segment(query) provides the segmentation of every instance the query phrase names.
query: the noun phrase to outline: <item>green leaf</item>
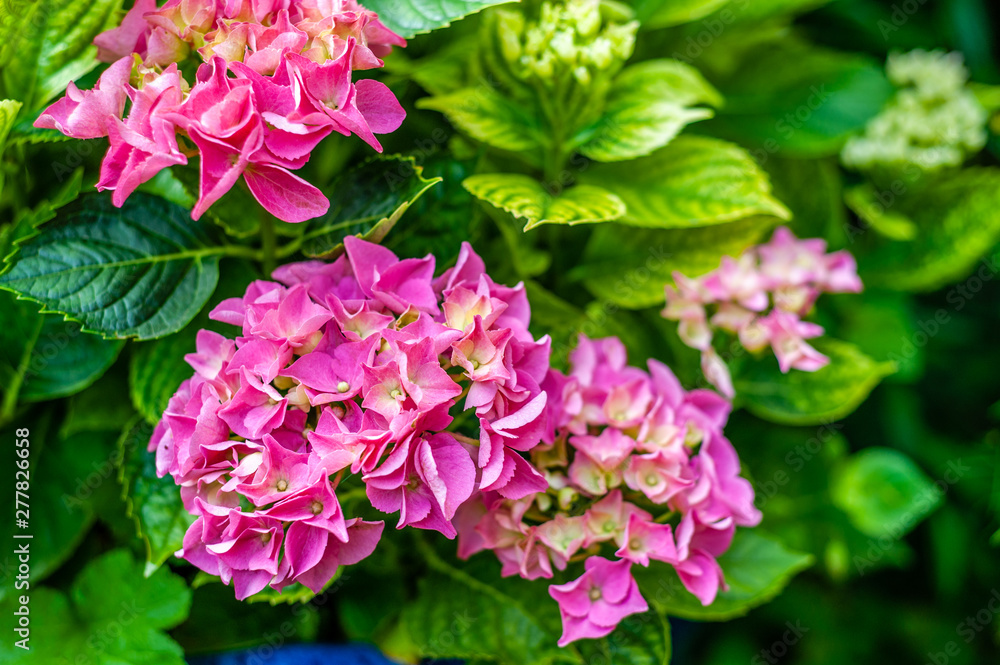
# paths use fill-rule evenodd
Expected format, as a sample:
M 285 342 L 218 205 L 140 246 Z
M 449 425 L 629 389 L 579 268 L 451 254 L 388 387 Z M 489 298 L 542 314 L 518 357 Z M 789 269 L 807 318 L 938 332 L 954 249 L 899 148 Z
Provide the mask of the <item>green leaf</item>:
M 516 174 L 494 174 L 473 175 L 463 182 L 464 187 L 475 196 L 524 220 L 526 231 L 546 223 L 571 225 L 609 221 L 619 218 L 625 213 L 625 204 L 615 195 L 597 186 L 581 185 L 567 189 L 556 195 L 548 193 L 538 181 L 528 176 Z
M 407 211 L 407 223 L 393 230 L 383 243 L 399 256 L 424 256 L 429 253 L 434 254 L 439 265 L 448 265 L 458 257 L 463 240 L 475 245 L 483 233 L 486 216 L 481 205 L 462 185 L 465 178 L 474 171 L 472 162 L 455 160 L 443 152 L 430 158 L 424 164 L 424 176 L 430 178 L 442 177 L 442 185 L 431 188 Z
M 8 0 L 4 9 L 0 11 L 0 23 L 5 26 L 0 33 L 3 43 L 0 65 L 3 70 L 3 84 L 9 96 L 16 96 L 30 109 L 40 108 L 57 95 L 62 94 L 68 84 L 89 72 L 99 64 L 96 58 L 97 48 L 91 44 L 97 34 L 116 25 L 121 0 Z
M 776 221 L 774 217 L 751 217 L 740 221 L 688 229 L 644 229 L 605 223 L 595 230 L 586 247 L 581 264 L 571 271 L 571 277 L 582 280 L 588 289 L 598 298 L 629 309 L 638 309 L 659 305 L 665 301 L 664 286 L 672 281 L 673 270 L 694 278 L 719 266 L 722 255 L 736 256 L 748 247 L 757 243 Z
M 671 658 L 671 641 L 670 628 L 667 618 L 654 611 L 631 615 L 622 620 L 611 634 L 606 638 L 598 640 L 585 640 L 578 643 L 584 663 L 606 663 L 610 665 L 669 665 Z
M 0 660 L 6 663 L 45 663 L 49 665 L 67 665 L 84 662 L 100 665 L 134 665 L 149 663 L 160 665 L 184 665 L 182 649 L 162 631 L 176 626 L 187 617 L 192 595 L 181 578 L 163 569 L 147 579 L 143 579 L 141 567 L 126 550 L 114 550 L 90 562 L 77 577 L 68 594 L 46 588 L 32 589 L 30 652 L 15 647 L 12 640 L 5 640 L 0 647 Z M 2 609 L 6 613 L 13 613 L 14 605 L 11 598 Z
M 850 457 L 834 474 L 831 490 L 833 503 L 846 513 L 856 528 L 868 536 L 877 537 L 888 535 L 896 540 L 906 534 L 941 503 L 941 494 L 931 479 L 905 454 L 891 448 L 868 448 Z
M 13 490 L 3 500 L 3 510 L 12 517 L 0 525 L 0 535 L 7 543 L 14 543 L 13 533 L 31 533 L 31 585 L 45 579 L 69 559 L 95 521 L 94 496 L 114 474 L 115 454 L 111 435 L 89 432 L 77 434 L 63 439 L 57 435 L 56 414 L 49 410 L 41 410 L 35 418 L 19 417 L 16 424 L 3 432 L 4 440 L 11 443 L 7 462 L 3 466 L 6 476 L 14 480 L 15 472 L 13 448 L 15 438 L 14 427 L 29 429 L 28 450 L 30 491 L 28 530 L 15 529 L 14 520 L 15 503 Z M 0 557 L 0 570 L 16 570 L 18 563 L 12 547 Z M 13 590 L 13 585 L 3 585 L 0 589 L 0 597 Z
M 899 213 L 891 208 L 887 209 L 884 204 L 876 199 L 887 194 L 882 192 L 877 192 L 875 187 L 868 182 L 848 189 L 844 194 L 844 202 L 865 224 L 883 236 L 892 240 L 908 241 L 914 239 L 918 232 L 918 228 L 914 222 L 905 215 Z M 891 204 L 896 196 L 889 191 L 888 195 L 892 199 L 884 199 Z
M 204 224 L 192 221 L 185 209 L 162 199 L 137 192 L 118 210 L 105 195 L 88 195 L 60 211 L 57 219 L 42 226 L 36 235 L 22 242 L 13 267 L 0 278 L 0 287 L 45 305 L 44 311 L 55 311 L 82 323 L 84 331 L 101 333 L 108 337 L 150 339 L 173 333 L 189 322 L 201 309 L 216 286 L 219 257 L 240 248 L 215 245 Z
M 379 19 L 390 29 L 408 39 L 420 34 L 448 26 L 454 21 L 492 6 L 514 2 L 519 0 L 367 0 L 363 6 L 379 14 Z
M 688 228 L 727 223 L 756 215 L 769 215 L 782 219 L 790 218 L 790 212 L 773 197 L 767 177 L 748 154 L 736 145 L 710 138 L 682 135 L 665 147 L 646 157 L 623 164 L 594 165 L 581 175 L 581 182 L 600 185 L 614 192 L 625 202 L 627 210 L 620 222 L 636 226 L 655 228 Z
M 46 128 L 37 128 L 32 125 L 40 112 L 28 114 L 28 117 L 23 117 L 14 124 L 7 139 L 7 145 L 13 145 L 51 143 L 75 140 L 54 129 Z
M 138 534 L 146 545 L 147 572 L 157 569 L 182 546 L 184 534 L 195 519 L 184 507 L 179 488 L 170 476 L 157 477 L 155 454 L 146 450 L 154 428 L 148 423 L 137 418 L 127 425 L 119 441 L 120 464 L 118 478 L 122 486 L 122 496 L 126 503 L 128 515 L 135 521 Z
M 67 396 L 82 390 L 99 378 L 116 359 L 123 345 L 120 341 L 106 340 L 98 336 L 82 332 L 79 324 L 66 321 L 60 316 L 40 314 L 35 303 L 16 300 L 13 294 L 0 291 L 0 317 L 6 324 L 0 328 L 0 380 L 5 392 L 13 391 L 21 402 L 47 400 Z
M 636 16 L 644 29 L 656 29 L 683 24 L 705 17 L 716 10 L 729 4 L 730 0 L 674 0 L 667 2 L 660 0 L 637 0 L 635 4 Z
M 106 432 L 119 433 L 122 424 L 131 420 L 136 413 L 129 400 L 108 399 L 108 395 L 120 395 L 128 392 L 128 383 L 125 363 L 113 367 L 88 388 L 74 395 L 68 400 L 65 418 L 58 433 L 64 438 L 80 432 Z
M 806 372 L 793 369 L 786 374 L 781 373 L 775 359 L 769 356 L 763 359 L 747 358 L 733 366 L 734 385 L 740 404 L 756 416 L 772 422 L 793 425 L 825 424 L 843 418 L 855 410 L 881 380 L 896 371 L 893 362 L 876 362 L 851 344 L 831 339 L 819 339 L 812 345 L 830 358 L 830 364 L 815 372 Z
M 862 277 L 867 284 L 908 291 L 931 291 L 966 277 L 981 259 L 1000 239 L 1000 168 L 969 168 L 942 176 L 893 198 L 888 208 L 893 215 L 900 215 L 911 221 L 917 230 L 915 238 L 908 242 L 882 242 L 866 253 L 858 252 Z M 995 274 L 996 267 L 988 266 L 989 274 Z
M 179 625 L 187 616 L 190 609 L 191 593 L 183 579 L 165 569 L 160 570 L 148 577 L 143 574 L 143 566 L 126 550 L 113 550 L 89 563 L 76 578 L 71 588 L 70 598 L 79 607 L 86 607 L 88 620 L 96 622 L 116 619 L 123 604 L 134 603 L 141 598 L 143 607 L 138 608 L 137 622 L 149 627 L 166 630 Z
M 512 101 L 486 84 L 475 87 L 465 88 L 449 94 L 417 100 L 417 108 L 440 111 L 455 127 L 472 138 L 493 147 L 515 153 L 528 153 L 529 162 L 535 153 L 546 143 L 540 119 L 529 109 Z
M 718 560 L 730 589 L 720 592 L 713 603 L 706 607 L 684 588 L 672 566 L 653 561 L 649 568 L 633 567 L 633 573 L 646 600 L 660 611 L 672 616 L 701 621 L 724 621 L 743 616 L 752 609 L 769 601 L 780 593 L 795 575 L 813 564 L 813 556 L 788 549 L 781 543 L 754 530 L 738 529 L 730 547 Z
M 322 217 L 310 221 L 302 238 L 302 250 L 307 256 L 331 258 L 343 252 L 343 239 L 352 234 L 372 242 L 381 242 L 411 205 L 426 191 L 439 182 L 441 178 L 426 179 L 422 175 L 423 168 L 417 165 L 414 158 L 395 155 L 372 159 L 345 173 L 329 190 L 331 205 L 329 212 Z
M 231 237 L 242 239 L 251 237 L 259 232 L 262 213 L 266 215 L 247 188 L 240 183 L 228 191 L 206 211 L 204 216 L 219 226 Z M 200 188 L 200 168 L 188 165 L 161 171 L 158 177 L 167 174 L 168 179 L 158 183 L 148 182 L 146 191 L 163 197 L 189 209 L 193 207 L 199 196 Z
M 843 201 L 842 175 L 837 159 L 815 160 L 786 159 L 772 155 L 762 164 L 772 185 L 772 194 L 792 212 L 789 227 L 799 238 L 822 237 L 839 246 L 846 243 L 846 231 L 849 227 Z
M 739 67 L 722 81 L 713 81 L 726 99 L 726 104 L 716 118 L 702 125 L 704 131 L 750 146 L 761 162 L 767 155 L 780 154 L 787 157 L 815 157 L 837 154 L 848 135 L 863 128 L 868 120 L 879 112 L 893 91 L 879 64 L 865 57 L 827 50 L 785 37 L 781 40 L 765 43 L 743 55 Z
M 713 113 L 710 109 L 693 105 L 705 103 L 720 107 L 723 101 L 718 92 L 705 80 L 697 69 L 679 61 L 662 59 L 643 62 L 626 68 L 615 79 L 608 94 L 608 104 L 601 119 L 592 127 L 585 131 L 586 141 L 578 150 L 586 156 L 599 162 L 612 162 L 628 160 L 647 155 L 669 143 L 688 124 L 711 117 Z
M 505 580 L 499 577 L 499 567 L 490 561 L 490 583 L 485 582 L 471 574 L 475 566 L 456 567 L 442 559 L 421 541 L 419 549 L 427 560 L 430 570 L 419 579 L 416 596 L 403 609 L 401 625 L 420 656 L 472 659 L 512 665 L 530 665 L 535 663 L 578 662 L 574 648 L 560 649 L 556 645 L 559 635 L 549 622 L 540 620 L 533 612 L 556 608 L 545 591 L 546 585 L 517 580 Z

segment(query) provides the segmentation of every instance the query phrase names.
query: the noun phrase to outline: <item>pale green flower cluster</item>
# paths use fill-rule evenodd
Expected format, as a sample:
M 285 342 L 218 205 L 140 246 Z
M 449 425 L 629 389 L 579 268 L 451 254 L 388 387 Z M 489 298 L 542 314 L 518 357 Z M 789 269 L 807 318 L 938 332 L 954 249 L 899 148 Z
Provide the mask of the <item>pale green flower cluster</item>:
M 850 139 L 842 150 L 841 159 L 846 166 L 862 171 L 883 170 L 895 171 L 913 165 L 925 172 L 958 166 L 970 155 L 982 149 L 986 143 L 988 114 L 966 85 L 968 74 L 959 53 L 916 50 L 905 54 L 891 54 L 887 63 L 887 76 L 899 89 L 885 109 L 868 123 L 864 134 Z
M 504 27 L 510 31 L 503 41 L 504 56 L 521 79 L 541 82 L 556 81 L 569 72 L 581 85 L 589 85 L 598 74 L 615 73 L 632 54 L 638 23 L 634 21 L 626 23 L 603 23 L 599 0 L 568 0 L 563 3 L 542 3 L 538 21 L 526 22 L 520 14 L 520 26 L 508 24 Z M 512 32 L 520 37 L 513 39 Z

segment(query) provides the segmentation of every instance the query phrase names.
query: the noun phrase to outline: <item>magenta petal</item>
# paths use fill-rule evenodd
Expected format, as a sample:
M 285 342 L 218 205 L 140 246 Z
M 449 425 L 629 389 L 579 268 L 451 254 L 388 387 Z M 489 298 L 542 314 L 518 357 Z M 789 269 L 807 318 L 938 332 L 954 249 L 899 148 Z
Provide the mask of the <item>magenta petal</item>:
M 270 213 L 285 222 L 298 223 L 324 215 L 329 209 L 329 202 L 321 191 L 303 179 L 280 167 L 267 164 L 254 163 L 244 171 L 243 176 L 255 198 Z
M 362 79 L 355 84 L 356 90 L 356 105 L 372 132 L 376 134 L 385 134 L 393 132 L 399 128 L 407 115 L 390 89 L 381 82 L 369 79 Z

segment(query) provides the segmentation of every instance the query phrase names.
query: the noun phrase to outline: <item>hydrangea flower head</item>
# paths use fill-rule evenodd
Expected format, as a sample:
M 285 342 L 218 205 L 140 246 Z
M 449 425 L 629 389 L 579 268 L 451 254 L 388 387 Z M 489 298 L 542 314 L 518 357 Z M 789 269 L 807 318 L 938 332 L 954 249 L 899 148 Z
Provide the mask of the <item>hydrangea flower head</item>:
M 743 347 L 754 353 L 771 347 L 783 373 L 793 369 L 816 372 L 830 361 L 805 341 L 823 335 L 823 327 L 803 320 L 821 293 L 856 293 L 862 290 L 854 257 L 846 251 L 826 253 L 826 242 L 821 239 L 798 239 L 785 226 L 776 230 L 770 242 L 751 248 L 738 258 L 723 257 L 719 268 L 697 278 L 690 278 L 678 273 L 674 274 L 674 286 L 666 286 L 666 306 L 662 312 L 663 317 L 679 322 L 678 334 L 686 345 L 701 352 L 702 371 L 709 383 L 731 398 L 734 393 L 729 369 L 711 344 L 718 331 L 735 335 Z
M 120 207 L 135 188 L 167 166 L 183 164 L 196 153 L 200 158 L 200 192 L 192 216 L 197 219 L 241 178 L 264 209 L 285 222 L 300 222 L 323 215 L 329 208 L 329 200 L 315 187 L 293 173 L 306 164 L 318 143 L 332 132 L 358 136 L 381 153 L 382 147 L 374 135 L 395 132 L 406 115 L 387 86 L 374 80 L 352 81 L 352 71 L 382 67 L 382 57 L 393 47 L 407 43 L 354 0 L 285 0 L 278 2 L 195 0 L 169 0 L 159 8 L 155 0 L 137 0 L 120 25 L 95 38 L 100 59 L 113 63 L 92 91 L 80 91 L 71 83 L 65 97 L 43 111 L 34 126 L 55 129 L 73 138 L 109 137 L 110 148 L 104 160 L 98 190 L 113 190 L 113 203 Z M 194 52 L 203 60 L 190 88 L 176 67 Z
M 233 584 L 240 599 L 270 586 L 278 590 L 298 581 L 318 593 L 340 565 L 355 563 L 374 551 L 384 524 L 361 520 L 339 501 L 346 487 L 384 513 L 399 513 L 398 526 L 435 530 L 454 538 L 456 513 L 475 491 L 516 501 L 547 487 L 544 478 L 525 455 L 540 443 L 546 426 L 547 394 L 541 389 L 548 369 L 549 339 L 535 340 L 528 331 L 529 312 L 523 285 L 511 288 L 494 283 L 469 245 L 464 245 L 457 265 L 434 279 L 434 257 L 400 260 L 386 249 L 352 237 L 345 240 L 346 254 L 331 263 L 313 261 L 282 266 L 271 281 L 252 282 L 243 297 L 223 301 L 212 311 L 212 318 L 238 327 L 234 340 L 207 330 L 198 334 L 196 352 L 185 358 L 196 372 L 172 397 L 150 443 L 160 476 L 170 474 L 179 487 L 187 510 L 196 517 L 177 555 Z M 471 305 L 476 314 L 457 327 L 455 312 Z M 469 410 L 472 430 L 459 428 L 454 415 Z M 503 371 L 479 371 L 493 364 Z
M 566 75 L 570 75 L 583 85 L 588 85 L 597 77 L 615 73 L 632 54 L 638 23 L 632 22 L 623 24 L 611 23 L 604 24 L 600 9 L 600 3 L 595 0 L 570 0 L 564 3 L 542 3 L 537 21 L 525 23 L 520 15 L 510 14 L 520 25 L 521 30 L 515 41 L 509 35 L 505 42 L 505 55 L 521 78 L 548 85 Z
M 578 560 L 585 562 L 583 575 L 566 584 L 550 586 L 550 594 L 560 605 L 564 632 L 559 644 L 608 635 L 625 616 L 648 609 L 630 572 L 632 565 L 649 566 L 653 560 L 672 565 L 687 588 L 704 604 L 710 604 L 725 583 L 716 558 L 728 548 L 737 526 L 755 526 L 760 520 L 751 484 L 740 476 L 736 452 L 722 431 L 732 405 L 725 398 L 710 390 L 685 391 L 670 368 L 652 359 L 647 371 L 627 365 L 624 345 L 616 338 L 593 340 L 582 337 L 570 357 L 569 374 L 550 369 L 542 388 L 548 393 L 545 444 L 530 449 L 531 462 L 544 474 L 547 484 L 534 495 L 513 499 L 481 487 L 456 514 L 460 556 L 464 558 L 483 550 L 492 550 L 502 564 L 501 575 L 548 579 Z
M 988 114 L 966 85 L 968 74 L 959 53 L 916 50 L 903 54 L 896 53 L 889 56 L 886 69 L 889 79 L 899 90 L 885 108 L 867 124 L 864 134 L 850 138 L 842 150 L 841 159 L 846 166 L 860 171 L 897 173 L 906 166 L 914 166 L 925 173 L 961 165 L 966 158 L 982 149 L 986 143 Z

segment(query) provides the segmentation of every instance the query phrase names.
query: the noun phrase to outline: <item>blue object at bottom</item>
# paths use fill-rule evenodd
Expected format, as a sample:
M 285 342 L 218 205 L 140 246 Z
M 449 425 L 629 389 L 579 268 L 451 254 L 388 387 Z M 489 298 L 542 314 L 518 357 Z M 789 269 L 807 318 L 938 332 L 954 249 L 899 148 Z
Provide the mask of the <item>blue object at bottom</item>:
M 189 665 L 265 665 L 373 665 L 395 665 L 373 647 L 361 644 L 335 645 L 301 644 L 293 644 L 274 648 L 264 645 L 243 651 L 210 656 L 194 657 L 188 659 Z

